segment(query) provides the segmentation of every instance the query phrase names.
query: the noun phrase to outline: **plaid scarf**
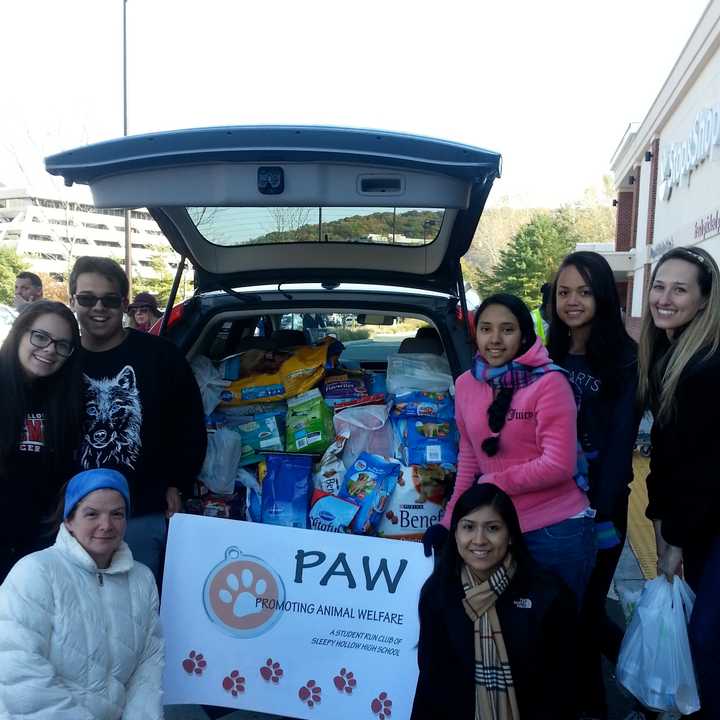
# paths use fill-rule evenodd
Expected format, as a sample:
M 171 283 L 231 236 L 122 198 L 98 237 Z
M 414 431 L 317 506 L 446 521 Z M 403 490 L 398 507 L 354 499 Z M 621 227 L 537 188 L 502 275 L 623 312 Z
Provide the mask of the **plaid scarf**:
M 509 552 L 503 563 L 496 568 L 487 580 L 481 582 L 467 565 L 462 565 L 461 579 L 465 595 L 463 602 L 467 614 L 473 623 L 475 659 L 475 720 L 519 720 L 519 713 L 509 661 L 495 604 L 496 600 L 509 585 L 516 570 L 516 566 Z
M 514 361 L 498 367 L 493 367 L 487 364 L 477 352 L 475 356 L 472 371 L 473 377 L 480 382 L 485 382 L 495 389 L 510 388 L 514 391 L 529 386 L 547 373 L 556 371 L 566 373 L 563 368 L 551 362 L 538 366 L 529 366 Z

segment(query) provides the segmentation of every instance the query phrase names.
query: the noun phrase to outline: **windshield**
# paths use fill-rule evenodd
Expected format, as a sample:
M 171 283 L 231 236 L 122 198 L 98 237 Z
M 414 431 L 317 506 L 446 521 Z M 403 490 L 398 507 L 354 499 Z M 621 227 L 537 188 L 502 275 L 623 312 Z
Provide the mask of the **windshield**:
M 440 231 L 445 213 L 443 209 L 368 207 L 364 208 L 316 207 L 187 207 L 190 218 L 208 242 L 221 246 L 261 245 L 265 244 L 319 242 L 378 244 L 408 246 L 424 246 L 434 241 Z

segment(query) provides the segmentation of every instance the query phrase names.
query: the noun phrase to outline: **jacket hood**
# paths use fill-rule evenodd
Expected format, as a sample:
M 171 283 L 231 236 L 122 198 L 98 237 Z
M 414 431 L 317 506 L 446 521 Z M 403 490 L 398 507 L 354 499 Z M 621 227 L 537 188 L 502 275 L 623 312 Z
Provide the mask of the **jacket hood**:
M 62 522 L 54 545 L 55 549 L 69 559 L 72 563 L 86 571 L 94 573 L 117 574 L 129 572 L 134 563 L 132 554 L 127 544 L 123 540 L 112 557 L 109 568 L 98 568 L 95 562 L 83 547 L 69 531 Z
M 534 344 L 523 354 L 515 358 L 514 362 L 531 367 L 538 367 L 552 363 L 548 352 L 541 339 L 536 337 Z

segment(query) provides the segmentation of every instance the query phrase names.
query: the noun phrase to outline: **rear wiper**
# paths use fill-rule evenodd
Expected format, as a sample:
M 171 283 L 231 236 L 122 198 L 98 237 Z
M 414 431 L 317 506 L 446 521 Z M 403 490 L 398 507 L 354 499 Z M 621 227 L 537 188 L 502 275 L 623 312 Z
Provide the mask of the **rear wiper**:
M 256 295 L 249 296 L 246 294 L 241 293 L 236 290 L 235 289 L 223 286 L 218 286 L 220 290 L 238 299 L 246 304 L 257 299 Z
M 281 287 L 282 283 L 278 283 L 277 290 L 277 292 L 282 294 L 287 300 L 292 300 L 294 299 L 292 295 L 281 289 Z

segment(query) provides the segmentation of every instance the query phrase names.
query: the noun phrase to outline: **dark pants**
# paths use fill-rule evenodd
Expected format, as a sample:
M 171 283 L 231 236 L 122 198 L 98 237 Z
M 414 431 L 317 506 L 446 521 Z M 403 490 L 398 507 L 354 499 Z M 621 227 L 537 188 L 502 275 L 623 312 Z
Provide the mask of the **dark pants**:
M 596 550 L 595 545 L 594 522 L 591 517 L 569 519 L 544 528 L 524 533 L 524 538 L 531 556 L 539 565 L 560 577 L 574 594 L 580 608 L 595 560 Z
M 603 655 L 614 665 L 617 661 L 625 631 L 607 616 L 607 596 L 624 544 L 627 532 L 627 503 L 622 508 L 613 519 L 613 523 L 620 536 L 620 544 L 610 549 L 598 550 L 595 565 L 586 592 L 580 618 L 580 654 L 579 695 L 581 706 L 590 716 L 607 717 L 607 706 L 602 666 Z
M 163 513 L 153 513 L 129 518 L 126 531 L 125 539 L 133 555 L 134 560 L 147 566 L 153 572 L 159 591 L 162 586 L 162 573 L 167 530 L 167 521 Z
M 720 716 L 720 536 L 716 536 L 706 544 L 696 547 L 687 547 L 683 548 L 685 578 L 696 594 L 696 599 L 689 625 L 689 638 L 698 685 L 701 710 L 691 717 L 706 720 L 718 720 Z

